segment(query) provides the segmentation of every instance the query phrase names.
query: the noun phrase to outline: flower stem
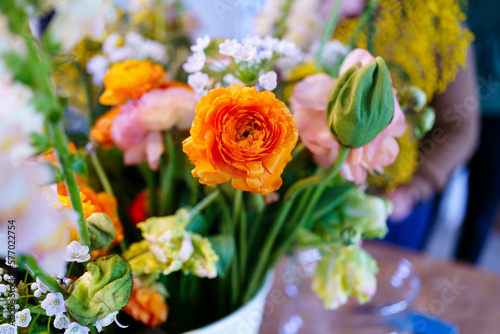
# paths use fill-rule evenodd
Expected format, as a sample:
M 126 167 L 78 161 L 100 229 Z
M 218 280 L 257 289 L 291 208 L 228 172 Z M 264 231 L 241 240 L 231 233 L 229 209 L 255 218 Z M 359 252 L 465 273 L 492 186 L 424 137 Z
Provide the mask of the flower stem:
M 201 201 L 189 212 L 189 216 L 191 221 L 204 209 L 209 205 L 218 197 L 220 193 L 220 189 L 217 189 L 211 193 L 207 196 Z
M 350 149 L 342 146 L 340 146 L 339 153 L 334 163 L 324 175 L 324 179 L 320 182 L 318 186 L 314 191 L 311 198 L 308 202 L 306 210 L 295 227 L 292 232 L 287 234 L 284 240 L 272 255 L 270 260 L 269 265 L 273 266 L 287 249 L 289 245 L 293 240 L 300 229 L 304 227 L 311 218 L 318 203 L 322 195 L 328 186 L 330 181 L 337 175 L 346 159 Z M 293 224 L 292 220 L 291 224 Z
M 150 205 L 151 211 L 150 213 L 153 217 L 157 215 L 158 205 L 158 201 L 156 189 L 156 185 L 154 172 L 146 165 L 148 164 L 141 164 L 140 169 L 145 179 L 149 192 L 149 198 L 151 206 Z
M 33 256 L 29 255 L 21 255 L 19 263 L 29 272 L 34 279 L 39 278 L 41 282 L 47 286 L 49 290 L 55 293 L 58 292 L 62 294 L 65 300 L 69 297 L 69 294 L 58 284 L 56 280 L 47 273 L 41 269 L 36 261 Z
M 332 37 L 336 27 L 339 17 L 341 7 L 343 0 L 336 0 L 334 4 L 328 21 L 320 41 L 320 44 L 316 54 L 315 61 L 318 66 L 321 61 L 322 52 L 327 41 Z
M 261 250 L 258 255 L 257 260 L 257 265 L 253 273 L 248 287 L 243 299 L 244 303 L 250 300 L 258 289 L 265 266 L 275 240 L 291 208 L 294 201 L 292 197 L 291 199 L 287 200 L 283 200 L 279 213 L 278 217 L 272 226 L 271 230 L 268 234 L 264 244 Z
M 99 160 L 96 152 L 92 152 L 90 155 L 94 168 L 100 181 L 102 186 L 103 186 L 104 191 L 114 196 L 113 190 L 110 183 L 108 178 Z
M 69 277 L 74 264 L 74 262 L 71 262 L 67 272 L 66 276 Z
M 161 191 L 161 196 L 160 213 L 162 216 L 167 215 L 170 209 L 173 196 L 174 181 L 175 167 L 177 164 L 177 157 L 173 140 L 172 134 L 168 131 L 166 134 L 166 144 L 167 154 L 168 158 L 165 161 L 164 169 L 162 178 Z
M 66 186 L 73 210 L 78 213 L 77 229 L 79 234 L 80 241 L 82 245 L 90 246 L 90 242 L 88 234 L 87 227 L 83 212 L 83 208 L 79 193 L 79 188 L 74 174 L 70 166 L 68 159 L 69 157 L 68 144 L 60 123 L 59 122 L 49 121 L 49 131 L 54 141 L 54 148 L 64 176 Z
M 350 148 L 340 146 L 339 153 L 335 162 L 328 170 L 323 173 L 311 176 L 307 178 L 301 180 L 293 184 L 288 190 L 285 195 L 284 201 L 288 200 L 292 197 L 297 195 L 301 190 L 317 185 L 321 183 L 327 183 L 332 180 L 339 171 L 346 159 L 349 152 L 350 152 Z
M 245 278 L 246 270 L 245 266 L 247 262 L 247 235 L 247 217 L 245 207 L 243 201 L 242 203 L 240 213 L 241 217 L 239 226 L 240 230 L 240 276 L 242 280 Z
M 347 46 L 352 49 L 355 45 L 359 35 L 366 25 L 370 20 L 379 3 L 379 0 L 370 0 L 366 6 L 363 12 L 360 16 L 358 20 L 358 22 L 354 30 L 354 32 L 349 39 L 346 45 Z

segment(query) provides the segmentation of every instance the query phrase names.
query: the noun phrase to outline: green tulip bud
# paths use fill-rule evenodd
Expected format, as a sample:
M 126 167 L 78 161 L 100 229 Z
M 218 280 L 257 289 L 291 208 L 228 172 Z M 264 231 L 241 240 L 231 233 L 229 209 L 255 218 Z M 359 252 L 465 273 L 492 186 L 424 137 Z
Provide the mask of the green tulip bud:
M 128 302 L 132 291 L 132 276 L 129 264 L 120 256 L 116 254 L 99 257 L 96 261 L 87 263 L 87 271 L 81 277 L 76 280 L 73 290 L 66 301 L 66 307 L 70 315 L 81 325 L 86 326 L 94 324 L 97 320 L 105 317 L 110 313 L 121 310 Z
M 85 221 L 87 222 L 89 237 L 91 244 L 91 251 L 104 249 L 110 245 L 115 238 L 115 227 L 112 221 L 107 214 L 103 213 L 94 213 Z
M 345 147 L 361 147 L 373 140 L 380 132 L 384 130 L 391 121 L 394 115 L 394 98 L 388 70 L 386 65 L 382 58 L 378 57 L 365 66 L 355 65 L 350 68 L 337 80 L 330 93 L 328 104 L 328 124 L 331 132 L 338 142 Z

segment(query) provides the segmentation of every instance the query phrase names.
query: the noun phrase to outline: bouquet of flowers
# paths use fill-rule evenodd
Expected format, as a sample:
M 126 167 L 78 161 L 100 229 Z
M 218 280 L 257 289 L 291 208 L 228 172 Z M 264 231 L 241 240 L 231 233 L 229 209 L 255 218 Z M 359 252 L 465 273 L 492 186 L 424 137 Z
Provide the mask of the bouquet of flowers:
M 217 321 L 253 299 L 280 258 L 295 249 L 316 248 L 323 254 L 314 273 L 312 287 L 328 308 L 337 308 L 353 295 L 362 303 L 370 299 L 376 291 L 377 264 L 361 246 L 364 239 L 384 237 L 391 202 L 366 192 L 367 174 L 380 174 L 398 157 L 398 138 L 405 134 L 407 123 L 385 61 L 362 49 L 342 48 L 332 59 L 322 60 L 339 12 L 336 6 L 313 58 L 291 41 L 271 36 L 218 40 L 205 36 L 188 45 L 189 33 L 182 34 L 186 13 L 174 6 L 175 16 L 169 18 L 170 6 L 161 0 L 132 9 L 101 0 L 76 0 L 61 4 L 44 30 L 26 24 L 32 16 L 47 12 L 34 1 L 3 0 L 0 4 L 0 83 L 2 87 L 0 154 L 2 165 L 0 208 L 2 245 L 0 255 L 6 258 L 0 301 L 4 309 L 0 333 L 63 331 L 67 333 L 99 332 L 114 322 L 119 327 L 160 327 L 170 333 L 181 333 Z M 312 62 L 316 73 L 299 81 L 293 77 L 306 61 Z M 409 101 L 419 94 L 413 89 L 400 100 Z M 70 79 L 71 68 L 76 68 L 78 75 Z M 75 128 L 85 118 L 88 124 Z

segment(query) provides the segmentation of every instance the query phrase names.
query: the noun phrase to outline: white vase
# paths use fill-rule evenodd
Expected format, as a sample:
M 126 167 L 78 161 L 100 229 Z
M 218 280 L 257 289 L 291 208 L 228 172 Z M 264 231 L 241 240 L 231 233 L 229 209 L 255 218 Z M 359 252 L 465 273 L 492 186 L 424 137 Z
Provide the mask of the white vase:
M 274 271 L 270 271 L 267 275 L 266 279 L 262 287 L 254 297 L 246 304 L 227 316 L 213 323 L 198 329 L 183 333 L 186 334 L 258 334 L 262 320 L 267 296 L 272 286 L 274 279 Z

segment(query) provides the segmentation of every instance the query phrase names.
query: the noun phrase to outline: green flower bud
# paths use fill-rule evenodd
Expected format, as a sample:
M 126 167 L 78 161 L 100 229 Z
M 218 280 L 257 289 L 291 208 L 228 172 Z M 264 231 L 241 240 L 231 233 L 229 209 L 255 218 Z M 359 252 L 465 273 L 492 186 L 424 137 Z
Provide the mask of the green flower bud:
M 378 57 L 365 66 L 355 65 L 348 69 L 336 82 L 330 93 L 327 110 L 328 114 L 328 124 L 331 132 L 338 142 L 345 147 L 361 147 L 372 141 L 380 132 L 384 130 L 391 121 L 394 115 L 394 97 L 387 67 L 382 58 Z
M 428 107 L 424 109 L 423 109 L 418 116 L 417 121 L 415 132 L 415 133 L 419 139 L 423 138 L 433 127 L 435 122 L 435 112 L 433 108 L 432 107 Z
M 89 237 L 91 244 L 91 251 L 104 249 L 110 245 L 115 238 L 115 227 L 112 221 L 107 214 L 103 213 L 94 213 L 85 221 L 87 222 Z
M 132 278 L 130 266 L 122 257 L 116 254 L 99 257 L 96 261 L 87 263 L 87 271 L 81 277 L 76 280 L 73 290 L 66 301 L 66 307 L 70 315 L 80 324 L 85 326 L 93 324 L 99 319 L 106 317 L 110 313 L 121 310 L 128 302 L 132 291 Z
M 419 88 L 415 86 L 409 86 L 409 87 L 404 95 L 403 99 L 402 104 L 413 110 L 418 111 L 420 110 L 426 105 L 427 101 L 427 97 L 424 91 Z

